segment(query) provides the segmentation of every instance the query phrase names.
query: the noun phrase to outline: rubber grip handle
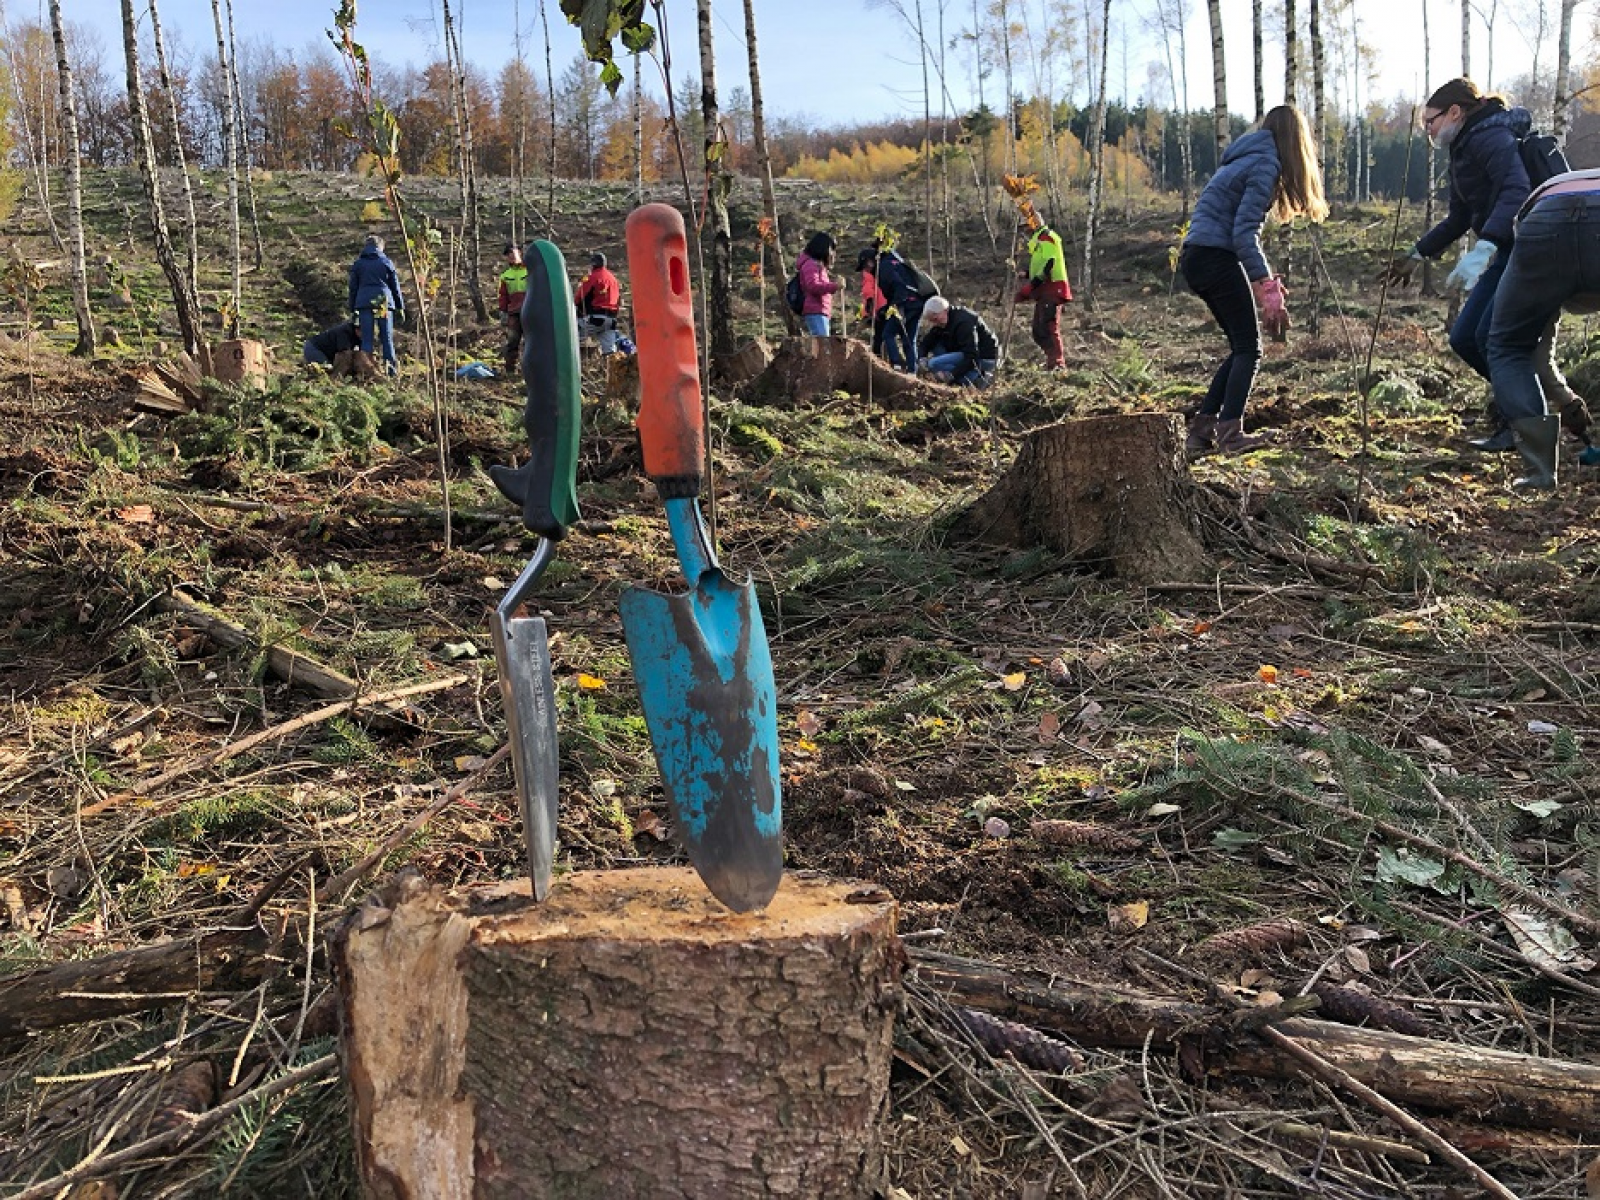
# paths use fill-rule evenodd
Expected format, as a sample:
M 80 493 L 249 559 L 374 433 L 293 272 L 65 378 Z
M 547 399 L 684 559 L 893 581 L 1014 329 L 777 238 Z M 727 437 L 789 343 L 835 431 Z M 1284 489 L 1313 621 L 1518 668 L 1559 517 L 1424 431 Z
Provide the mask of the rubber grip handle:
M 524 426 L 530 446 L 530 459 L 520 468 L 491 467 L 490 475 L 503 493 L 522 506 L 524 526 L 545 538 L 559 541 L 579 515 L 575 490 L 581 408 L 581 380 L 575 310 L 564 258 L 555 244 L 541 239 L 528 245 L 524 257 L 529 272 L 521 315 L 524 335 L 521 364 L 525 390 Z
M 653 203 L 636 208 L 627 219 L 625 229 L 633 304 L 634 326 L 641 385 L 641 401 L 638 424 L 646 472 L 665 500 L 699 495 L 705 448 L 699 367 L 688 266 L 686 229 L 682 213 L 667 204 Z

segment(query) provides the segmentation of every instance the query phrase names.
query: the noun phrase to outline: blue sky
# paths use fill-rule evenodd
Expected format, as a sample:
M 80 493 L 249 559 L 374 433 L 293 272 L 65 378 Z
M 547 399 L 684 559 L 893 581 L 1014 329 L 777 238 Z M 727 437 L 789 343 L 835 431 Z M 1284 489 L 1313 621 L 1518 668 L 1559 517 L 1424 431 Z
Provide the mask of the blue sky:
M 921 80 L 914 40 L 888 3 L 868 5 L 861 0 L 757 0 L 756 9 L 765 99 L 772 113 L 837 124 L 897 115 L 921 115 Z M 468 60 L 491 76 L 512 57 L 519 14 L 526 58 L 540 79 L 544 74 L 538 0 L 453 0 Z M 1425 95 L 1429 84 L 1421 76 L 1421 4 L 1414 0 L 1354 0 L 1364 39 L 1381 48 L 1378 96 Z M 372 53 L 391 65 L 420 64 L 440 56 L 436 0 L 362 0 L 357 35 Z M 332 25 L 333 0 L 233 0 L 240 39 L 269 41 L 301 55 L 311 47 L 327 45 L 324 31 Z M 1165 55 L 1149 21 L 1159 1 L 1171 9 L 1179 0 L 1115 0 L 1110 90 L 1138 95 L 1147 88 L 1152 63 L 1165 75 Z M 720 92 L 748 84 L 741 0 L 714 0 Z M 1224 0 L 1231 106 L 1238 113 L 1250 108 L 1249 0 Z M 159 0 L 164 30 L 200 53 L 213 43 L 210 0 Z M 1208 105 L 1212 86 L 1204 0 L 1188 0 L 1189 95 L 1195 109 Z M 1435 84 L 1459 71 L 1459 9 L 1454 0 L 1429 0 L 1435 27 Z M 675 79 L 699 65 L 692 0 L 668 0 L 669 38 Z M 1494 74 L 1500 82 L 1532 62 L 1525 25 L 1502 13 L 1497 26 Z M 112 54 L 121 40 L 119 0 L 64 0 L 67 19 L 99 30 Z M 554 0 L 547 0 L 555 70 L 558 76 L 579 51 L 577 31 L 565 23 Z M 948 54 L 952 91 L 958 106 L 970 106 L 975 99 L 964 51 Z M 1281 99 L 1282 49 L 1277 43 L 1267 46 L 1267 103 Z M 972 0 L 947 0 L 946 33 L 949 38 L 971 20 Z M 29 0 L 8 0 L 5 11 L 11 21 L 37 19 Z M 1573 46 L 1579 58 L 1590 54 L 1588 17 L 1581 15 Z M 1474 32 L 1476 74 L 1482 83 L 1487 39 L 1481 24 Z M 922 0 L 932 36 L 938 0 Z M 1002 88 L 991 78 L 985 93 L 994 105 Z M 1541 74 L 1553 73 L 1553 46 L 1547 49 Z M 1037 14 L 1038 0 L 1012 0 Z

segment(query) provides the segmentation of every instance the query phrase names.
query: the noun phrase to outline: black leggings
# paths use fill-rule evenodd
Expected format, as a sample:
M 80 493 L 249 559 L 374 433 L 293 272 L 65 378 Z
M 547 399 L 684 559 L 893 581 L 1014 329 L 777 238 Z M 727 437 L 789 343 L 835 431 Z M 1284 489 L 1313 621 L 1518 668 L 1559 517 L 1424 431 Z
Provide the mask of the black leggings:
M 1251 286 L 1240 260 L 1233 252 L 1215 247 L 1195 246 L 1183 249 L 1179 265 L 1190 288 L 1203 299 L 1228 338 L 1230 352 L 1214 374 L 1199 413 L 1231 421 L 1241 419 L 1262 353 L 1261 337 Z

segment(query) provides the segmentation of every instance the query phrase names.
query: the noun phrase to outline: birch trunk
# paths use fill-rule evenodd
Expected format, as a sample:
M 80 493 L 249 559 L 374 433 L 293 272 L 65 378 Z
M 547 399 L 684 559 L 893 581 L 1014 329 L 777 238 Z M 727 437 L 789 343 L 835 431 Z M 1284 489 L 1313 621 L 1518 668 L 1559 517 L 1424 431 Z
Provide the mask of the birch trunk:
M 1109 38 L 1105 34 L 1109 29 L 1109 18 L 1112 0 L 1103 0 L 1099 72 L 1091 130 L 1090 163 L 1086 224 L 1085 228 L 1083 277 L 1085 293 L 1092 299 L 1094 291 L 1094 263 L 1095 241 L 1103 188 L 1105 126 L 1106 122 L 1108 57 Z
M 1296 104 L 1299 72 L 1298 56 L 1299 52 L 1297 22 L 1296 0 L 1284 0 L 1285 46 L 1285 104 Z
M 788 274 L 779 221 L 769 145 L 766 138 L 763 91 L 760 72 L 757 33 L 753 0 L 744 0 L 743 7 L 750 82 L 752 113 L 752 132 L 762 193 L 764 214 L 772 224 L 772 247 L 777 267 L 779 281 L 787 280 Z M 780 304 L 786 328 L 792 335 L 798 327 L 795 317 L 786 304 Z
M 546 63 L 549 134 L 548 161 L 548 200 L 546 221 L 553 221 L 556 211 L 555 184 L 556 180 L 557 150 L 556 105 L 551 48 L 547 12 L 546 0 L 540 0 L 540 16 L 542 28 Z
M 187 277 L 175 258 L 166 219 L 144 97 L 132 0 L 121 0 L 129 114 L 138 162 L 145 187 L 157 257 L 171 289 L 184 350 L 203 365 L 208 359 L 203 353 L 198 305 Z
M 245 115 L 248 111 L 243 101 L 242 89 L 237 67 L 238 60 L 232 0 L 227 0 L 226 7 L 227 32 L 229 49 L 229 81 L 235 113 L 235 162 L 242 181 L 251 223 L 254 255 L 253 262 L 254 270 L 260 271 L 264 265 L 265 251 L 253 184 L 253 158 Z
M 226 33 L 219 0 L 211 0 L 217 46 L 218 61 L 224 95 L 221 115 L 226 174 L 229 227 L 230 310 L 223 326 L 224 338 L 237 337 L 242 288 L 240 211 L 239 204 L 237 146 L 234 132 L 236 116 Z
M 933 263 L 933 233 L 934 225 L 933 202 L 934 195 L 933 182 L 931 126 L 931 99 L 928 74 L 928 49 L 924 31 L 922 0 L 915 0 L 916 31 L 918 39 L 924 98 L 924 127 L 923 156 L 925 183 L 925 262 L 931 267 Z
M 1320 161 L 1324 161 L 1326 154 L 1325 110 L 1325 67 L 1324 50 L 1321 26 L 1321 0 L 1309 0 L 1309 31 L 1312 61 L 1312 118 L 1313 134 Z
M 1469 78 L 1471 74 L 1470 57 L 1470 46 L 1471 0 L 1462 0 L 1461 7 L 1461 76 Z M 1434 86 L 1430 80 L 1428 87 Z
M 68 207 L 67 240 L 71 264 L 74 307 L 78 329 L 78 339 L 72 350 L 73 355 L 92 356 L 96 347 L 96 337 L 88 296 L 82 205 L 81 171 L 76 103 L 61 11 L 61 0 L 50 0 L 50 20 L 57 58 L 58 80 L 66 145 L 64 154 Z
M 642 54 L 634 53 L 633 58 L 634 71 L 632 105 L 634 158 L 633 167 L 636 204 L 644 204 L 643 166 Z M 754 48 L 751 49 L 752 66 L 754 62 Z
M 152 35 L 160 79 L 169 101 L 169 110 L 176 163 L 181 173 L 182 190 L 185 206 L 188 261 L 191 286 L 198 296 L 199 277 L 198 225 L 191 181 L 187 173 L 186 153 L 183 147 L 183 127 L 168 63 L 156 0 L 149 0 Z
M 1253 81 L 1254 87 L 1254 120 L 1259 123 L 1265 114 L 1263 68 L 1263 23 L 1262 0 L 1252 0 Z
M 1426 183 L 1424 201 L 1424 228 L 1432 229 L 1434 222 L 1434 198 L 1437 164 L 1436 151 L 1431 138 L 1425 138 L 1426 148 Z M 1422 0 L 1424 42 L 1423 49 L 1423 78 L 1431 81 L 1431 33 L 1429 9 L 1429 0 Z M 1434 295 L 1433 283 L 1432 260 L 1425 259 L 1422 264 L 1421 289 L 1423 295 Z
M 1557 64 L 1554 91 L 1552 115 L 1552 133 L 1562 145 L 1566 144 L 1570 116 L 1571 32 L 1576 0 L 1562 0 L 1558 36 Z
M 1221 10 L 1221 0 L 1208 0 L 1213 64 L 1214 96 L 1214 134 L 1216 145 L 1216 160 L 1219 165 L 1229 140 L 1229 133 L 1224 35 Z

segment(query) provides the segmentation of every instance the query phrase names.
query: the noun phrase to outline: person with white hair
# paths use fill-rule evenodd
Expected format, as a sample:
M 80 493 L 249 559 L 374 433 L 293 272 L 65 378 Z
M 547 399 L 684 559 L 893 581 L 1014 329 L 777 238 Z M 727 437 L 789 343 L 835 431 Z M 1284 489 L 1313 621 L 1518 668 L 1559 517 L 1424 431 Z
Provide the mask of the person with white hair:
M 925 301 L 920 320 L 919 361 L 930 377 L 938 381 L 980 388 L 987 388 L 992 382 L 1001 357 L 998 342 L 993 332 L 976 312 L 964 306 L 951 304 L 943 295 L 936 295 Z
M 380 345 L 388 373 L 395 376 L 398 372 L 398 362 L 393 339 L 394 323 L 404 323 L 404 301 L 394 263 L 386 256 L 384 239 L 376 234 L 369 234 L 362 249 L 350 268 L 348 306 L 359 322 L 362 352 L 372 355 L 375 341 Z

